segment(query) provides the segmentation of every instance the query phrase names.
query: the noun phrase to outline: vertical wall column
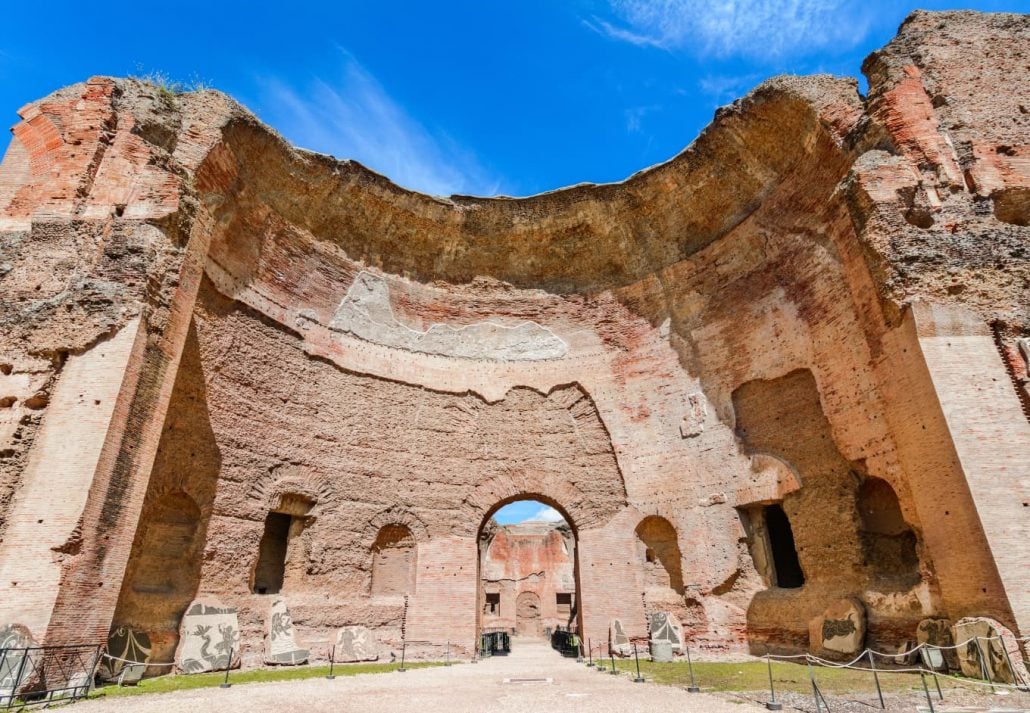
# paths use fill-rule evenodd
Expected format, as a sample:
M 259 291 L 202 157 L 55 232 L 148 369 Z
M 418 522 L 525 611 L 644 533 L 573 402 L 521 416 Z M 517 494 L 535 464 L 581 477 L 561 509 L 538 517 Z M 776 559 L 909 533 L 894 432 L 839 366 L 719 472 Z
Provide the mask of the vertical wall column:
M 975 315 L 958 307 L 917 304 L 906 314 L 902 325 L 884 338 L 885 353 L 880 365 L 889 419 L 918 512 L 924 541 L 934 565 L 947 613 L 953 617 L 976 614 L 989 614 L 1025 633 L 1030 630 L 1030 553 L 1026 546 L 1030 533 L 1030 430 L 987 325 Z
M 584 643 L 589 639 L 595 647 L 599 644 L 607 646 L 610 620 L 617 617 L 621 620 L 627 634 L 632 638 L 647 638 L 648 631 L 638 564 L 635 560 L 636 548 L 635 521 L 629 511 L 624 511 L 603 527 L 578 532 L 580 601 L 583 610 L 582 614 Z
M 207 213 L 198 214 L 178 275 L 178 281 L 160 331 L 144 317 L 131 323 L 112 340 L 70 360 L 55 389 L 54 404 L 42 427 L 43 436 L 34 448 L 25 486 L 15 498 L 11 528 L 0 549 L 0 624 L 17 623 L 27 625 L 40 644 L 105 642 L 124 576 L 203 273 L 212 232 Z M 29 590 L 20 574 L 30 561 L 38 571 Z M 50 510 L 61 513 L 52 528 L 46 525 Z M 48 528 L 36 534 L 34 527 Z
M 139 377 L 121 396 L 127 405 L 125 419 L 109 432 L 83 515 L 84 542 L 81 556 L 74 558 L 67 568 L 46 637 L 48 643 L 75 641 L 105 641 L 111 625 L 136 532 L 185 343 L 189 330 L 213 232 L 210 215 L 203 210 L 196 217 L 178 276 L 178 286 L 172 297 L 163 331 L 148 334 L 146 348 L 138 365 Z
M 52 393 L 48 413 L 32 449 L 21 486 L 13 503 L 7 532 L 0 550 L 0 624 L 24 624 L 38 640 L 45 635 L 57 601 L 64 563 L 78 555 L 82 545 L 81 518 L 110 433 L 124 425 L 126 405 L 120 394 L 133 391 L 147 336 L 138 318 L 123 326 L 114 336 L 83 353 L 69 357 Z M 116 592 L 121 582 L 108 583 Z M 106 584 L 102 581 L 93 586 L 98 589 Z

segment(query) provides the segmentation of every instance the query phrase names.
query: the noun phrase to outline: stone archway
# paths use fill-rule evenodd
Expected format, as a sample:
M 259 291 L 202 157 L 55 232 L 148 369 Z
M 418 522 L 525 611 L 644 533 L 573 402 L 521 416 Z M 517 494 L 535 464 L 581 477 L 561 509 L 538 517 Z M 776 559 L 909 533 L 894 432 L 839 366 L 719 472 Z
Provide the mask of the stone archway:
M 502 631 L 523 636 L 542 636 L 546 630 L 563 629 L 582 630 L 583 613 L 577 526 L 565 508 L 551 498 L 533 492 L 504 498 L 489 509 L 481 521 L 477 542 L 477 604 L 476 621 L 479 634 Z M 531 501 L 552 508 L 563 518 L 560 522 L 525 522 L 518 525 L 499 526 L 492 517 L 510 503 Z

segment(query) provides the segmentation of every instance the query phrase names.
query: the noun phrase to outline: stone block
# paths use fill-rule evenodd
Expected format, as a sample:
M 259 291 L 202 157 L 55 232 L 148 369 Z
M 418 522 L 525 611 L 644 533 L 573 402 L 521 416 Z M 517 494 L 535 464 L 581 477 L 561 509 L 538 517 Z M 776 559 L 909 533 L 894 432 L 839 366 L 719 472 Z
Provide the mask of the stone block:
M 652 644 L 657 641 L 668 641 L 674 652 L 681 652 L 683 648 L 683 635 L 682 626 L 678 618 L 672 612 L 654 612 L 651 617 L 650 640 Z
M 626 657 L 632 654 L 632 646 L 629 638 L 620 619 L 613 619 L 610 621 L 609 634 L 609 644 L 612 654 L 622 657 Z
M 266 663 L 281 665 L 299 665 L 307 662 L 311 651 L 299 647 L 296 642 L 291 615 L 284 599 L 279 598 L 273 601 L 268 618 L 268 630 L 265 659 Z
M 38 646 L 27 627 L 17 624 L 11 624 L 0 627 L 0 650 L 7 649 L 0 663 L 0 705 L 7 705 L 11 703 L 14 696 L 20 687 L 32 672 L 32 668 L 28 666 L 22 666 L 27 654 L 23 651 L 17 650 Z
M 240 630 L 236 608 L 225 606 L 213 599 L 197 599 L 189 605 L 180 624 L 180 639 L 175 658 L 177 670 L 184 673 L 195 673 L 222 670 L 239 666 Z
M 371 661 L 379 659 L 378 643 L 373 633 L 367 628 L 363 626 L 346 626 L 338 630 L 335 647 L 335 661 L 344 663 L 349 662 Z
M 992 681 L 1010 684 L 1021 683 L 1030 681 L 1027 671 L 1022 659 L 1017 641 L 1011 631 L 995 620 L 985 617 L 961 618 L 954 626 L 952 635 L 958 647 L 957 654 L 962 674 L 974 678 L 985 678 L 985 673 Z
M 150 660 L 152 645 L 149 635 L 145 632 L 126 627 L 116 627 L 109 635 L 107 646 L 107 652 L 110 657 L 104 657 L 98 669 L 99 677 L 104 681 L 114 681 L 119 680 L 123 669 L 131 662 L 147 664 Z
M 866 615 L 864 606 L 857 600 L 850 598 L 834 601 L 815 621 L 816 625 L 810 629 L 811 642 L 817 642 L 820 650 L 846 655 L 855 655 L 863 649 L 866 626 Z
M 650 645 L 652 661 L 659 663 L 667 663 L 673 661 L 673 651 L 671 642 L 666 640 L 653 640 Z
M 123 686 L 136 686 L 142 678 L 147 666 L 141 664 L 130 664 L 123 665 L 117 679 L 118 685 Z
M 952 634 L 952 623 L 949 619 L 937 618 L 928 618 L 920 621 L 916 633 L 917 644 L 925 644 L 928 654 L 927 665 L 933 666 L 934 670 L 943 671 L 949 670 L 956 671 L 961 670 L 958 655 L 954 647 L 954 640 Z M 942 647 L 937 649 L 932 647 Z

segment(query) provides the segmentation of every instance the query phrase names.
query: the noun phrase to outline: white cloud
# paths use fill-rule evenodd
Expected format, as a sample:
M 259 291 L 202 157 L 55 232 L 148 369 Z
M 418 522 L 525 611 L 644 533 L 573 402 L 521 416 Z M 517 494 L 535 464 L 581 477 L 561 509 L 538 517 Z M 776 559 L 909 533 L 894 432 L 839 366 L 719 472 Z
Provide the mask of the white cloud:
M 626 119 L 626 131 L 632 133 L 642 133 L 642 122 L 647 115 L 653 113 L 662 109 L 661 105 L 649 105 L 647 106 L 640 106 L 634 107 L 624 110 L 624 114 Z
M 309 149 L 343 158 L 354 159 L 405 187 L 435 195 L 463 194 L 495 195 L 501 190 L 501 182 L 482 167 L 474 155 L 444 134 L 430 130 L 407 112 L 353 56 L 343 50 L 344 62 L 339 76 L 329 79 L 315 78 L 302 87 L 296 87 L 274 78 L 261 80 L 263 116 L 292 142 Z
M 726 56 L 745 56 L 764 59 L 800 55 L 830 47 L 853 47 L 864 38 L 869 28 L 869 10 L 856 0 L 608 0 L 612 10 L 624 26 L 597 19 L 586 24 L 596 31 L 617 40 L 667 49 L 689 48 L 703 55 Z
M 650 46 L 654 47 L 665 48 L 660 39 L 643 34 L 639 34 L 628 29 L 616 26 L 602 19 L 595 16 L 590 20 L 583 20 L 583 24 L 599 34 L 640 46 Z
M 560 522 L 565 521 L 563 517 L 555 508 L 548 506 L 544 506 L 530 517 L 523 521 L 528 523 L 535 522 Z

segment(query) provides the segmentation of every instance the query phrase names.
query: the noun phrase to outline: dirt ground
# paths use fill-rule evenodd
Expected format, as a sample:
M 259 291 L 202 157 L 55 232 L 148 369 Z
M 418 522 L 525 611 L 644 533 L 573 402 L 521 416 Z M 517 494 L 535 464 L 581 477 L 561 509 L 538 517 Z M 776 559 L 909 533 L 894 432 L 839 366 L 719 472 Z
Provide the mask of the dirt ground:
M 760 705 L 713 694 L 690 694 L 677 687 L 635 683 L 626 675 L 612 676 L 561 657 L 544 642 L 517 640 L 511 655 L 494 657 L 480 662 L 397 673 L 362 675 L 333 680 L 315 679 L 291 682 L 246 684 L 226 689 L 215 688 L 83 702 L 74 706 L 74 713 L 100 711 L 206 713 L 213 711 L 359 711 L 363 713 L 395 713 L 400 710 L 421 713 L 519 713 L 541 711 L 552 713 L 648 713 L 656 711 L 702 711 L 706 713 L 741 713 L 747 710 L 765 710 Z

